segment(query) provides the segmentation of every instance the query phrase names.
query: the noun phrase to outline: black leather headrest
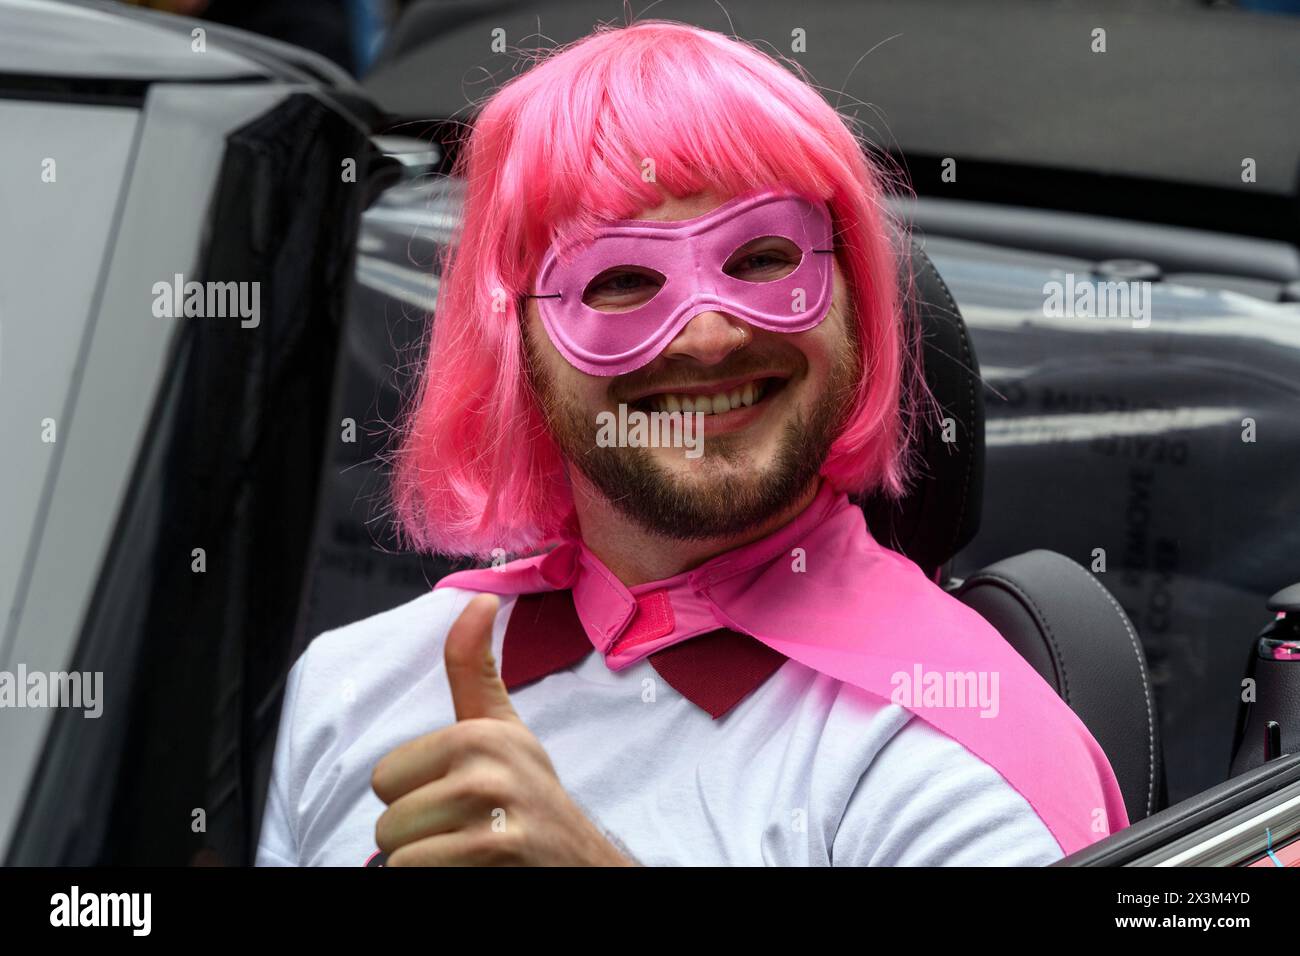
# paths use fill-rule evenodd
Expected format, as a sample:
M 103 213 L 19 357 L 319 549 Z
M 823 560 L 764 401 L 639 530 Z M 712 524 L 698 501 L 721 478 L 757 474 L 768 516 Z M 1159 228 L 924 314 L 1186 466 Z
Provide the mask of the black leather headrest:
M 1036 549 L 1000 561 L 968 575 L 955 596 L 979 613 L 1031 665 L 1080 718 L 1106 754 L 1121 789 L 1130 823 L 1149 817 L 1164 800 L 1159 720 L 1144 651 L 1129 617 L 1101 582 L 1082 566 L 1058 553 Z
M 869 528 L 879 542 L 906 555 L 931 576 L 975 536 L 980 524 L 984 462 L 984 404 L 978 362 L 958 306 L 928 256 L 915 241 L 909 240 L 910 258 L 901 262 L 901 272 L 912 272 L 913 289 L 907 320 L 920 323 L 925 380 L 943 413 L 936 417 L 924 415 L 914 423 L 917 475 L 906 496 L 896 502 L 877 494 L 862 502 Z M 944 442 L 944 418 L 952 419 L 951 442 Z

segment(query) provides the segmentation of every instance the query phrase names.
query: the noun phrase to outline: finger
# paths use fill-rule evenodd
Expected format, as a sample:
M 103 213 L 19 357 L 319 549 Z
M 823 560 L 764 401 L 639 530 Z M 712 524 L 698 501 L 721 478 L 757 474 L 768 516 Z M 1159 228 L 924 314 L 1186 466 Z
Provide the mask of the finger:
M 443 778 L 421 786 L 397 799 L 378 819 L 375 832 L 376 846 L 390 854 L 402 847 L 428 837 L 457 830 L 478 823 L 490 823 L 492 809 L 484 798 L 468 793 L 454 781 L 448 778 Z
M 457 720 L 488 718 L 519 721 L 506 688 L 498 673 L 491 649 L 492 627 L 499 604 L 497 596 L 485 594 L 472 599 L 451 628 L 446 639 L 444 652 L 446 669 Z
M 402 744 L 380 758 L 372 772 L 371 788 L 385 804 L 391 804 L 404 795 L 447 774 L 454 759 L 466 749 L 452 740 L 453 732 L 459 725 L 451 725 L 446 728 L 426 734 Z
M 386 865 L 390 867 L 473 866 L 515 866 L 523 862 L 513 841 L 503 832 L 476 830 L 460 830 L 434 835 L 404 846 L 388 857 Z

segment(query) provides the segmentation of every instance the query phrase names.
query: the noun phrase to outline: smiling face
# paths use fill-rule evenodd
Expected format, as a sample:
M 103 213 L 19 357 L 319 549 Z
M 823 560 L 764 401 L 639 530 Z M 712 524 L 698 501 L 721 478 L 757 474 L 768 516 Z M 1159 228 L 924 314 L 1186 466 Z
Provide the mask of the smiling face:
M 526 299 L 525 336 L 530 371 L 546 420 L 565 458 L 618 510 L 647 530 L 669 538 L 700 539 L 735 536 L 785 510 L 810 488 L 850 407 L 861 371 L 843 277 L 835 264 L 833 298 L 826 319 L 806 332 L 782 333 L 760 329 L 722 311 L 697 313 L 653 361 L 627 374 L 607 377 L 586 374 L 569 364 L 547 336 L 534 299 Z M 617 415 L 621 404 L 629 411 L 703 412 L 702 454 L 690 458 L 683 447 L 602 447 L 597 441 L 602 412 Z M 615 316 L 646 303 L 663 284 L 663 277 L 642 268 L 607 269 L 588 284 L 582 298 L 589 307 Z M 774 281 L 790 274 L 801 261 L 798 247 L 784 238 L 766 236 L 747 243 L 730 256 L 722 271 L 749 282 Z M 673 221 L 695 218 L 722 205 L 726 198 L 707 191 L 684 199 L 671 198 L 636 215 L 635 219 Z

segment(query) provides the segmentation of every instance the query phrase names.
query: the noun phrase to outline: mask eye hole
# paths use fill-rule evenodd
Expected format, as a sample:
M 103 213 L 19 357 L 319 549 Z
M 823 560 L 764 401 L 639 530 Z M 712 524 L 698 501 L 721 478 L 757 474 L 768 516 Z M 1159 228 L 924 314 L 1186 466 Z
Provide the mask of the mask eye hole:
M 731 254 L 722 270 L 725 274 L 744 281 L 758 283 L 776 281 L 793 273 L 801 263 L 803 254 L 799 246 L 789 239 L 778 236 L 768 236 L 754 239 L 744 244 Z
M 644 267 L 631 265 L 619 265 L 603 271 L 588 283 L 584 290 L 582 300 L 588 307 L 600 312 L 615 313 L 627 312 L 638 308 L 649 302 L 664 285 L 665 277 L 660 273 Z

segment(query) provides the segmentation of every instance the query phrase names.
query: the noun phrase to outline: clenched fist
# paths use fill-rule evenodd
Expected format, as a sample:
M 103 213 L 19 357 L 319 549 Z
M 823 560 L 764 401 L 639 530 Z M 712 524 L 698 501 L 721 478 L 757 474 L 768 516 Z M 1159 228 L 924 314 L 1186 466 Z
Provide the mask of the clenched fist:
M 378 761 L 372 775 L 372 788 L 387 807 L 376 824 L 376 845 L 388 854 L 387 866 L 572 865 L 634 865 L 585 815 L 563 788 L 543 746 L 516 714 L 491 653 L 491 628 L 500 602 L 492 595 L 480 595 L 472 599 L 449 631 L 445 644 L 445 662 L 457 723 L 400 745 Z

